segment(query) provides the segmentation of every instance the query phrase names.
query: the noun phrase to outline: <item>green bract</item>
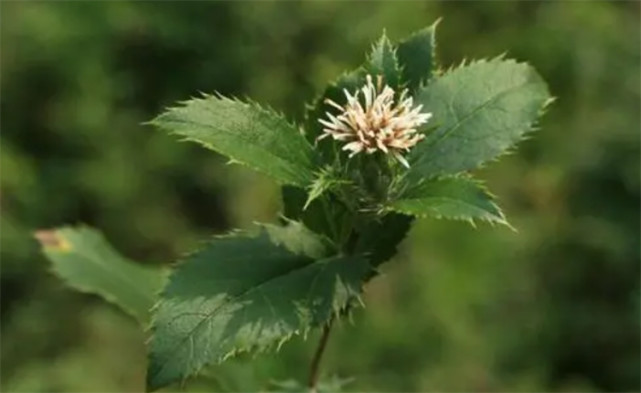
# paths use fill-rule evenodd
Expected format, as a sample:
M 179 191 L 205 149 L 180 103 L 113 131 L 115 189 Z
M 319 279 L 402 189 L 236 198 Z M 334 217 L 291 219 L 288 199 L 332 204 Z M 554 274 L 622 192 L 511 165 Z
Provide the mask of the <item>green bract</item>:
M 394 45 L 384 34 L 372 47 L 363 65 L 337 78 L 306 109 L 306 118 L 301 127 L 288 122 L 283 116 L 254 104 L 212 95 L 186 101 L 158 116 L 150 123 L 170 133 L 195 142 L 268 175 L 283 186 L 283 225 L 259 225 L 257 230 L 218 237 L 176 264 L 166 280 L 165 270 L 146 268 L 119 257 L 98 234 L 86 229 L 62 229 L 55 232 L 62 243 L 44 248 L 57 273 L 74 287 L 99 294 L 129 311 L 145 324 L 153 301 L 149 346 L 148 389 L 155 389 L 184 380 L 204 367 L 244 351 L 264 351 L 310 329 L 323 326 L 358 304 L 363 285 L 377 274 L 378 265 L 393 257 L 416 216 L 509 224 L 491 194 L 468 172 L 502 155 L 533 129 L 537 120 L 550 99 L 546 85 L 531 66 L 501 57 L 471 62 L 443 72 L 436 61 L 435 23 Z M 422 105 L 421 114 L 432 114 L 405 156 L 411 168 L 402 166 L 381 148 L 347 158 L 343 140 L 319 139 L 325 129 L 318 119 L 339 115 L 346 108 L 345 90 L 352 96 L 363 87 L 368 75 L 393 89 L 395 101 L 404 89 L 413 100 L 405 109 Z

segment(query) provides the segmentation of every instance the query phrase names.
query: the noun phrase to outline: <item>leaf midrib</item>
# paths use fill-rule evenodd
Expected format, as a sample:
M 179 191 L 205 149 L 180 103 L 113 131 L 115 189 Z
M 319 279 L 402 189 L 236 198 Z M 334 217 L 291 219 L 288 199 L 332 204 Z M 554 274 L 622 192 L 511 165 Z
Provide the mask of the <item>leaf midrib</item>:
M 499 92 L 475 108 L 458 121 L 458 122 L 443 132 L 441 136 L 435 139 L 428 141 L 424 142 L 428 142 L 424 148 L 427 148 L 441 142 L 445 139 L 451 136 L 453 132 L 459 128 L 471 118 L 477 114 L 480 111 L 493 103 L 499 99 L 517 89 L 519 89 L 531 83 L 529 80 L 525 80 L 525 81 L 516 85 Z
M 110 269 L 108 265 L 103 263 L 102 262 L 110 258 L 103 258 L 93 253 L 84 253 L 85 258 L 94 263 L 101 270 L 112 275 L 116 271 L 116 276 L 120 278 L 121 282 L 125 282 L 133 293 L 138 293 L 142 298 L 147 300 L 149 304 L 153 304 L 153 297 L 148 296 L 136 283 L 130 280 L 130 277 L 125 274 L 119 269 Z M 117 260 L 122 263 L 130 264 L 136 267 L 143 268 L 139 266 L 134 262 L 118 256 L 114 254 L 111 259 Z M 78 253 L 79 257 L 84 254 Z
M 272 153 L 269 149 L 261 147 L 245 135 L 241 133 L 235 133 L 228 131 L 223 128 L 219 128 L 206 124 L 186 119 L 173 118 L 167 122 L 175 122 L 193 126 L 203 127 L 222 133 L 236 137 L 262 151 L 277 161 L 286 164 L 285 166 L 289 167 L 298 168 L 299 166 L 297 162 L 291 161 Z M 187 138 L 192 140 L 224 155 L 228 156 L 238 162 L 248 165 L 261 171 L 266 171 L 249 164 L 243 159 L 237 158 L 236 154 L 231 154 L 216 147 L 209 142 L 205 142 L 187 134 L 186 132 L 176 131 L 172 131 L 172 133 L 187 137 Z M 313 159 L 312 159 L 306 155 L 306 169 L 310 169 Z M 292 177 L 299 177 L 294 169 L 292 172 L 288 171 Z M 297 180 L 296 181 L 295 185 L 300 185 L 304 183 Z M 305 149 L 309 151 L 311 149 L 307 148 Z
M 220 305 L 210 312 L 201 314 L 204 315 L 203 319 L 194 326 L 185 337 L 180 340 L 169 352 L 174 353 L 177 348 L 183 345 L 186 340 L 192 338 L 197 330 L 200 329 L 201 325 L 212 318 L 219 310 L 242 297 L 256 290 L 262 291 L 262 287 L 272 281 L 283 278 L 303 269 L 307 268 L 315 264 L 323 264 L 327 265 L 332 258 L 324 258 L 290 270 L 283 274 L 262 281 L 238 294 L 224 300 Z M 159 366 L 158 371 L 154 373 L 154 376 L 160 375 L 172 358 L 167 356 L 165 361 Z M 315 277 L 315 278 L 324 271 L 324 269 L 320 270 Z
M 451 197 L 447 197 L 443 196 L 442 197 L 430 196 L 431 197 L 415 198 L 406 198 L 395 203 L 395 204 L 402 203 L 408 201 L 419 201 L 417 202 L 428 200 L 441 200 L 449 202 L 453 202 L 465 205 L 489 214 L 494 217 L 502 218 L 480 206 L 463 200 Z M 411 209 L 407 209 L 408 212 Z

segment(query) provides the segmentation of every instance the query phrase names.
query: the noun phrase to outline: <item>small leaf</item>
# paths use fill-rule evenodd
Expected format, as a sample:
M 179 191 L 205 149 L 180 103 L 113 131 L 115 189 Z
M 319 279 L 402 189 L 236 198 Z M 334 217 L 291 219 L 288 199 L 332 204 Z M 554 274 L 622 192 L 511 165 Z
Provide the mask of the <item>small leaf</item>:
M 108 243 L 99 232 L 85 227 L 65 227 L 57 229 L 39 231 L 34 234 L 43 247 L 43 252 L 52 263 L 54 273 L 64 280 L 68 285 L 79 291 L 96 294 L 118 306 L 145 325 L 149 318 L 149 311 L 154 303 L 158 293 L 166 279 L 167 273 L 164 269 L 147 267 L 129 260 L 118 254 Z
M 390 205 L 390 209 L 406 214 L 423 217 L 430 217 L 465 220 L 472 223 L 475 219 L 508 225 L 502 212 L 494 202 L 492 197 L 479 183 L 468 177 L 450 177 L 425 181 L 420 185 L 411 190 Z
M 427 86 L 419 89 L 415 98 L 418 104 L 423 104 L 423 110 L 433 114 L 432 122 L 438 126 L 436 130 L 427 134 L 426 138 L 414 147 L 408 156 L 411 166 L 409 177 L 415 182 L 425 178 L 458 173 L 476 168 L 485 162 L 496 158 L 524 137 L 527 132 L 531 131 L 543 108 L 551 100 L 545 83 L 531 66 L 513 61 L 497 58 L 489 61 L 482 60 L 453 70 L 441 77 L 435 79 Z
M 151 123 L 171 133 L 183 136 L 187 140 L 194 141 L 229 157 L 234 162 L 244 164 L 273 177 L 281 183 L 306 187 L 312 181 L 316 163 L 315 153 L 300 131 L 281 116 L 251 103 L 246 103 L 222 97 L 205 96 L 188 101 L 181 106 L 170 109 L 156 118 Z
M 397 47 L 397 54 L 402 73 L 403 81 L 411 92 L 415 91 L 419 87 L 431 78 L 436 71 L 437 67 L 436 56 L 436 42 L 435 38 L 436 28 L 441 20 L 439 19 L 430 26 L 420 30 L 399 43 Z
M 315 259 L 306 254 L 305 248 L 291 247 L 291 241 L 275 244 L 273 231 L 278 231 L 274 226 L 254 237 L 236 235 L 217 239 L 179 265 L 173 274 L 154 312 L 150 345 L 150 361 L 147 378 L 149 389 L 155 389 L 183 379 L 198 372 L 204 365 L 222 361 L 235 353 L 252 350 L 264 350 L 281 344 L 293 335 L 304 333 L 310 328 L 322 325 L 346 307 L 349 302 L 360 294 L 363 278 L 368 275 L 369 265 L 364 258 L 356 256 L 340 256 Z M 278 239 L 293 239 L 291 233 Z M 299 236 L 311 236 L 306 231 Z M 310 243 L 306 240 L 294 243 Z M 291 252 L 297 249 L 302 253 Z
M 328 191 L 334 190 L 342 185 L 348 184 L 351 182 L 341 178 L 339 173 L 332 167 L 327 167 L 320 170 L 312 184 L 310 185 L 308 195 L 303 210 L 306 210 L 309 204 Z
M 398 87 L 401 73 L 399 67 L 396 52 L 385 33 L 382 36 L 373 46 L 367 62 L 364 66 L 368 73 L 376 80 L 376 76 L 379 75 L 383 76 L 384 83 L 395 89 Z

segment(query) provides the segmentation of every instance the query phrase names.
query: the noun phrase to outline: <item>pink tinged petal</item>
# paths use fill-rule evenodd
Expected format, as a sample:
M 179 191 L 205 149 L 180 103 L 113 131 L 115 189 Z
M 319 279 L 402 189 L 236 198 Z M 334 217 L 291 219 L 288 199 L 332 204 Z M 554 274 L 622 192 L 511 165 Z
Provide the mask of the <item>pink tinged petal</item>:
M 342 150 L 348 150 L 356 152 L 360 152 L 363 148 L 363 144 L 359 141 L 353 141 L 343 146 Z
M 397 149 L 393 152 L 404 165 L 408 162 L 400 155 L 399 150 L 407 150 L 425 137 L 421 134 L 417 134 L 417 127 L 426 122 L 432 115 L 421 112 L 422 106 L 413 107 L 413 98 L 408 95 L 407 88 L 399 93 L 398 100 L 393 100 L 396 93 L 389 85 L 383 85 L 382 76 L 378 76 L 376 88 L 372 82 L 372 75 L 366 75 L 366 84 L 352 94 L 345 89 L 342 90 L 348 102 L 342 107 L 329 99 L 324 102 L 341 111 L 337 117 L 327 112 L 327 120 L 319 121 L 325 128 L 323 137 L 330 135 L 336 140 L 349 142 L 342 149 L 352 151 L 351 156 L 363 150 L 370 154 L 378 150 L 388 153 L 392 150 Z
M 344 111 L 344 108 L 332 100 L 330 99 L 325 99 L 324 103 L 328 104 L 341 111 Z
M 365 108 L 368 109 L 371 107 L 372 101 L 372 90 L 368 87 L 370 86 L 364 86 L 361 90 L 365 99 Z
M 404 166 L 409 169 L 410 167 L 409 163 L 400 153 L 396 152 L 393 153 L 393 154 L 396 159 Z
M 336 124 L 334 123 L 332 123 L 323 119 L 319 119 L 318 122 L 326 127 L 331 128 L 336 128 Z
M 387 148 L 381 139 L 377 139 L 376 142 L 377 145 L 379 149 L 383 151 L 384 153 L 388 153 L 388 149 Z
M 353 138 L 355 136 L 352 134 L 334 134 L 333 136 L 335 140 L 344 141 L 348 140 Z
M 334 123 L 336 124 L 340 123 L 340 120 L 335 116 L 328 112 L 326 112 L 326 116 Z
M 348 104 L 345 110 L 348 111 L 350 106 L 354 106 L 357 102 L 358 101 L 356 95 L 358 94 L 358 90 L 354 96 L 351 95 L 347 89 L 343 89 L 343 92 L 347 100 Z
M 327 132 L 327 130 L 324 130 L 323 133 L 316 138 L 316 141 L 320 141 L 320 140 L 324 139 L 330 135 L 332 133 Z
M 389 144 L 390 147 L 400 149 L 404 148 L 405 142 L 401 140 L 395 139 L 397 140 L 392 140 Z

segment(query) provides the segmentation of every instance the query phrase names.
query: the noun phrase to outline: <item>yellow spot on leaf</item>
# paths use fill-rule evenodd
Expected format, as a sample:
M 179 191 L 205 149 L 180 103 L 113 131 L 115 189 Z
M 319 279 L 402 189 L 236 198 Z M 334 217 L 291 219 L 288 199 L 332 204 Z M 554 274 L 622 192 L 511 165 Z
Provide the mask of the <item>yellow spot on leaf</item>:
M 54 251 L 63 252 L 69 252 L 72 248 L 70 243 L 55 230 L 39 230 L 34 233 L 34 237 L 39 241 L 43 248 Z

